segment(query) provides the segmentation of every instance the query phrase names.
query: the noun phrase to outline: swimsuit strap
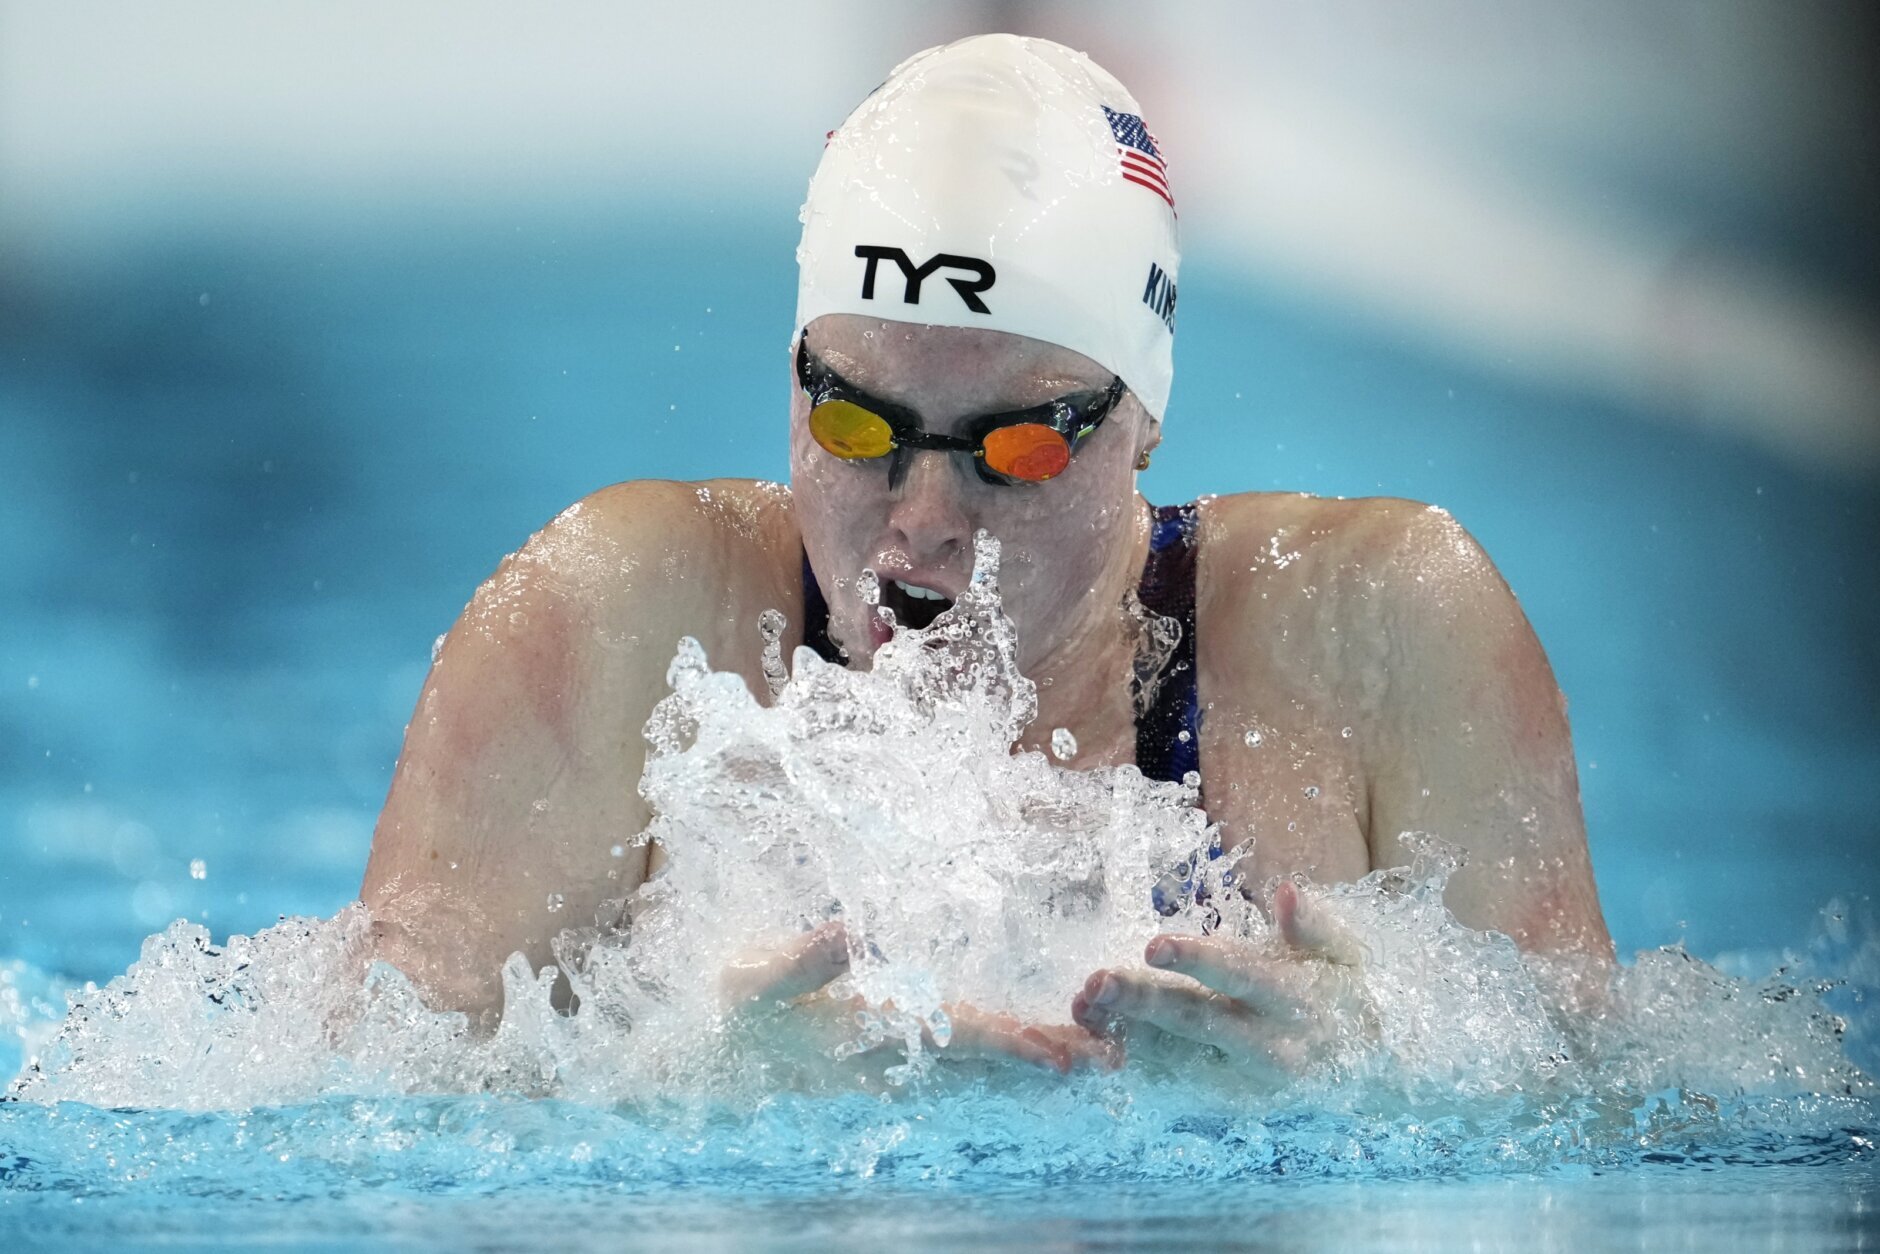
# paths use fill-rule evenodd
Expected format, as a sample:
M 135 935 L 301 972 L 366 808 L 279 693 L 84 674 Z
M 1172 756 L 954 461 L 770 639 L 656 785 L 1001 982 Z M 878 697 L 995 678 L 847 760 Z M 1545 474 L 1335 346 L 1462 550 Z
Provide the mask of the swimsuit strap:
M 1200 717 L 1196 668 L 1195 589 L 1197 551 L 1197 507 L 1193 503 L 1155 508 L 1149 549 L 1137 595 L 1144 609 L 1175 622 L 1180 628 L 1174 651 L 1164 665 L 1150 705 L 1137 719 L 1137 766 L 1145 777 L 1178 783 L 1188 771 L 1199 771 L 1199 739 Z

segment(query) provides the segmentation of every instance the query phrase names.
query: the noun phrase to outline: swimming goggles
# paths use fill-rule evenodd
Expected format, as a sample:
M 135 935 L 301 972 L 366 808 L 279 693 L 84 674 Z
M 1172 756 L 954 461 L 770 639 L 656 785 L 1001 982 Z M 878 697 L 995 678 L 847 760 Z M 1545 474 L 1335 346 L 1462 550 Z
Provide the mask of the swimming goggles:
M 819 445 L 834 456 L 851 461 L 876 459 L 896 453 L 890 465 L 891 483 L 898 485 L 906 462 L 901 450 L 926 449 L 971 453 L 978 476 L 988 483 L 1005 485 L 1045 483 L 1064 471 L 1081 442 L 1103 422 L 1127 389 L 1119 376 L 1104 390 L 1070 394 L 1024 410 L 979 416 L 967 423 L 965 436 L 951 436 L 924 431 L 912 410 L 872 397 L 851 385 L 808 351 L 805 336 L 799 338 L 796 366 L 799 381 L 810 400 L 809 429 Z

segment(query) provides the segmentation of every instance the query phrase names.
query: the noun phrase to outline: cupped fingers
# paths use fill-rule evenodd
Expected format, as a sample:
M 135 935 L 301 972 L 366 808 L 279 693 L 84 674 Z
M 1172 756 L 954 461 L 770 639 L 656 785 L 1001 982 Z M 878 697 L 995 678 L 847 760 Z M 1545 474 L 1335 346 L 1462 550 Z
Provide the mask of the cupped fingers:
M 1073 1013 L 1083 1025 L 1095 1025 L 1119 1019 L 1144 1022 L 1186 1039 L 1237 1048 L 1250 1033 L 1254 1012 L 1183 977 L 1160 974 L 1104 970 L 1093 973 L 1073 1004 Z
M 1300 1042 L 1277 1022 L 1266 1019 L 1246 1005 L 1204 987 L 1187 977 L 1159 972 L 1136 973 L 1105 970 L 1094 973 L 1073 1002 L 1073 1017 L 1093 1030 L 1112 1030 L 1118 1021 L 1145 1023 L 1173 1036 L 1217 1047 L 1230 1057 L 1277 1079 L 1300 1071 L 1305 1060 Z
M 1120 1065 L 1121 1047 L 1076 1026 L 1043 1026 L 1030 1024 L 1009 1013 L 990 1014 L 965 1004 L 947 1007 L 951 1031 L 944 1050 L 949 1056 L 1016 1060 L 1064 1075 L 1080 1067 L 1104 1067 L 1111 1070 Z
M 849 970 L 849 954 L 845 923 L 833 919 L 776 947 L 751 949 L 731 961 L 720 974 L 720 990 L 727 1005 L 736 1006 L 768 1001 L 786 1001 L 819 989 Z
M 1216 992 L 1241 1003 L 1264 1016 L 1297 1017 L 1308 1005 L 1298 962 L 1276 959 L 1246 942 L 1207 936 L 1162 935 L 1151 940 L 1145 950 L 1145 962 L 1154 968 L 1187 976 Z
M 1036 1025 L 1025 1029 L 1024 1035 L 1047 1043 L 1065 1063 L 1065 1070 L 1092 1069 L 1110 1071 L 1118 1070 L 1125 1062 L 1125 1049 L 1121 1043 L 1076 1025 Z

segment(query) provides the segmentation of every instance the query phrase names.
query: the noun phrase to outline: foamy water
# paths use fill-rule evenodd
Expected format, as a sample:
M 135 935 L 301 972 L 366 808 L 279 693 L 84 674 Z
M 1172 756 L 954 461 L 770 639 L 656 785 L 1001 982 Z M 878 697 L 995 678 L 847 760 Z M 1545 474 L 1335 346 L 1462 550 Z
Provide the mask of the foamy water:
M 1880 945 L 1845 918 L 1824 930 L 1824 959 L 1761 981 L 1731 978 L 1677 949 L 1644 953 L 1588 991 L 1585 973 L 1521 954 L 1507 937 L 1463 928 L 1441 904 L 1454 859 L 1437 833 L 1405 834 L 1410 864 L 1345 885 L 1301 885 L 1307 904 L 1344 926 L 1364 953 L 1350 1010 L 1306 1071 L 1276 1088 L 1210 1048 L 1137 1037 L 1125 1069 L 1060 1078 L 1013 1065 L 949 1058 L 949 1002 L 1063 1024 L 1071 995 L 1095 967 L 1137 964 L 1151 935 L 1209 928 L 1272 944 L 1265 915 L 1222 874 L 1230 859 L 1199 860 L 1208 903 L 1157 914 L 1155 890 L 1216 838 L 1190 787 L 1145 780 L 1134 768 L 1074 770 L 1074 741 L 1053 736 L 1055 754 L 1010 751 L 1037 708 L 998 602 L 998 546 L 982 536 L 972 586 L 930 629 L 899 632 L 866 673 L 825 664 L 808 650 L 766 660 L 767 702 L 684 641 L 647 732 L 652 747 L 642 784 L 668 869 L 642 890 L 561 933 L 554 952 L 579 1001 L 570 1014 L 550 1002 L 557 972 L 508 963 L 500 1028 L 479 1038 L 461 1015 L 429 1011 L 399 971 L 369 958 L 369 920 L 361 906 L 218 942 L 185 921 L 147 939 L 138 962 L 107 986 L 76 991 L 63 1023 L 51 1029 L 45 980 L 16 969 L 0 985 L 0 1011 L 32 1057 L 12 1088 L 11 1134 L 50 1158 L 102 1148 L 154 1178 L 180 1169 L 150 1142 L 78 1107 L 224 1111 L 246 1132 L 222 1144 L 232 1171 L 281 1151 L 316 1164 L 370 1157 L 386 1171 L 459 1171 L 495 1152 L 539 1182 L 592 1171 L 705 1179 L 748 1172 L 1164 1179 L 1270 1172 L 1333 1175 L 1495 1170 L 1716 1149 L 1786 1162 L 1797 1152 L 1871 1156 L 1874 1088 L 1845 1047 L 1870 1039 Z M 715 976 L 734 957 L 839 918 L 845 924 L 851 969 L 829 992 L 862 1011 L 726 1010 Z M 221 1135 L 180 1116 L 164 1116 L 164 1143 Z

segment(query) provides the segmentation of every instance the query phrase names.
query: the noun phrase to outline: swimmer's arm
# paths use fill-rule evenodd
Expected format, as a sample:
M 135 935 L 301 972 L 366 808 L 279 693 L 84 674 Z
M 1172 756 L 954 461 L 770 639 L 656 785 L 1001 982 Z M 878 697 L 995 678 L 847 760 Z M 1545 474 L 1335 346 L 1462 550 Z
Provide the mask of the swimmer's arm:
M 649 817 L 636 787 L 646 753 L 641 727 L 665 688 L 664 675 L 678 637 L 691 630 L 718 593 L 701 590 L 712 565 L 689 515 L 697 500 L 690 485 L 646 482 L 608 488 L 561 515 L 512 555 L 476 593 L 438 652 L 412 720 L 375 836 L 361 896 L 374 914 L 379 956 L 413 977 L 434 1007 L 464 1010 L 488 1024 L 501 1009 L 500 967 L 509 953 L 521 951 L 537 970 L 552 961 L 551 940 L 563 927 L 591 925 L 600 902 L 632 892 L 645 876 L 647 851 L 634 843 Z
M 1396 839 L 1404 831 L 1429 832 L 1461 848 L 1467 861 L 1449 884 L 1446 902 L 1464 924 L 1509 934 L 1524 950 L 1612 956 L 1591 869 L 1565 703 L 1541 645 L 1509 588 L 1479 544 L 1445 512 L 1397 502 L 1382 520 L 1394 532 L 1372 628 L 1386 658 L 1386 692 L 1373 722 L 1367 750 L 1368 836 L 1373 867 L 1405 864 L 1409 856 Z

